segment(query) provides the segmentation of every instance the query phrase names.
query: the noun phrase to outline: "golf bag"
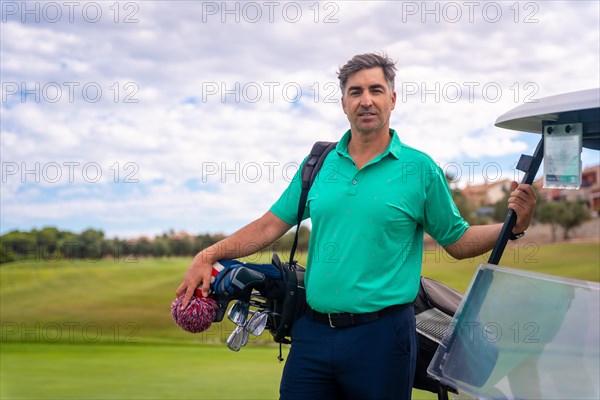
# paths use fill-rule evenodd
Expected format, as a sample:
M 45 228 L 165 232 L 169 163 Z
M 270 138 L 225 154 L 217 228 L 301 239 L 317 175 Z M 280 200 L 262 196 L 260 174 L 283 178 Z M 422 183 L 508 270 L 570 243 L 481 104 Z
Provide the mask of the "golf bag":
M 267 327 L 271 333 L 275 342 L 286 344 L 291 344 L 291 330 L 293 325 L 299 317 L 303 315 L 306 309 L 306 297 L 304 285 L 304 278 L 305 268 L 297 263 L 291 264 L 282 262 L 276 253 L 274 253 L 272 263 L 281 272 L 282 280 L 282 295 L 278 297 L 271 297 L 267 296 L 267 308 L 273 311 L 269 316 Z

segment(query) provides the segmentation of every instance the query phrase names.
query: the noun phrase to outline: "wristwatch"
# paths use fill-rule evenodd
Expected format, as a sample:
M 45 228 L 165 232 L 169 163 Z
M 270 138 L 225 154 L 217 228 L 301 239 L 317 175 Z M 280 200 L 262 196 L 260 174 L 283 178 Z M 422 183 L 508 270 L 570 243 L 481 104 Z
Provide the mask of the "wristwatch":
M 510 240 L 516 240 L 521 238 L 521 237 L 525 236 L 525 231 L 518 233 L 511 233 L 509 237 Z

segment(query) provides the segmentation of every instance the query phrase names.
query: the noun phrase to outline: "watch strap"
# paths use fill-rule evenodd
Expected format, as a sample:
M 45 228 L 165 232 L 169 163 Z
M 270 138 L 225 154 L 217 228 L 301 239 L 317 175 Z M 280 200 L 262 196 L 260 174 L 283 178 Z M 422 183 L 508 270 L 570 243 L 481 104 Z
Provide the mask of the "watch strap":
M 522 238 L 524 235 L 525 237 L 525 231 L 518 233 L 511 233 L 509 237 L 510 240 L 516 240 Z

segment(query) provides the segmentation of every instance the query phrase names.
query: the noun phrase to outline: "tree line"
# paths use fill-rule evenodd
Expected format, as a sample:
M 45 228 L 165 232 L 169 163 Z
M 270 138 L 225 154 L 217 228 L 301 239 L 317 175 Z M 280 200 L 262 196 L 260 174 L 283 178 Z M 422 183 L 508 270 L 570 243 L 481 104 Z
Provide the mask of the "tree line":
M 97 260 L 104 258 L 111 258 L 125 261 L 145 257 L 164 257 L 193 256 L 202 250 L 216 243 L 227 236 L 220 234 L 208 234 L 191 235 L 169 231 L 151 238 L 144 237 L 133 239 L 106 238 L 103 230 L 87 229 L 80 233 L 62 230 L 55 227 L 45 227 L 28 231 L 15 230 L 0 236 L 0 264 L 15 261 L 24 261 Z M 290 232 L 273 244 L 272 248 L 285 254 L 291 247 L 293 240 L 293 232 Z M 304 251 L 308 248 L 309 230 L 301 226 L 298 245 L 298 251 Z

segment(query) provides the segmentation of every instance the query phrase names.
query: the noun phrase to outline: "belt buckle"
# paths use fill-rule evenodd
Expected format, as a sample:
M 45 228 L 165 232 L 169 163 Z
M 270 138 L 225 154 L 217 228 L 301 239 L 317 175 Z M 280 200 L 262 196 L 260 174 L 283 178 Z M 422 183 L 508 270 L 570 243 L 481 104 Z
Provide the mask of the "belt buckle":
M 337 327 L 333 325 L 331 317 L 331 314 L 327 314 L 328 318 L 329 325 L 331 328 L 335 328 Z

